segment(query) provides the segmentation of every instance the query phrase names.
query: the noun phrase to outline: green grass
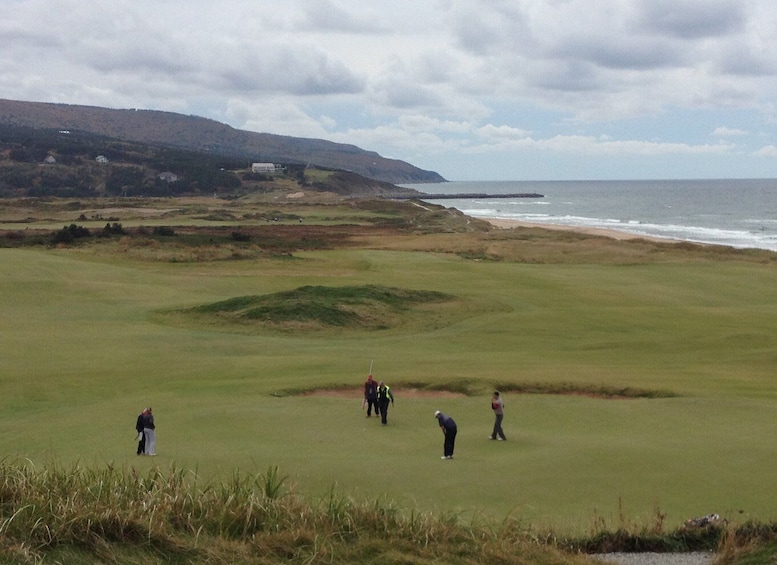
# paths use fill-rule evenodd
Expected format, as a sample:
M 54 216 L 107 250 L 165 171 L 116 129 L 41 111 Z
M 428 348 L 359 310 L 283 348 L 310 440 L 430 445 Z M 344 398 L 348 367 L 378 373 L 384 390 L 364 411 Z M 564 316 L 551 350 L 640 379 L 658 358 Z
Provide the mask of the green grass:
M 158 263 L 94 255 L 81 251 L 4 249 L 0 251 L 0 349 L 3 353 L 0 405 L 3 452 L 42 464 L 53 462 L 146 471 L 155 465 L 195 469 L 205 480 L 278 467 L 297 491 L 318 498 L 333 489 L 367 500 L 380 496 L 406 510 L 459 513 L 463 519 L 512 517 L 537 529 L 583 533 L 599 522 L 617 523 L 622 511 L 636 521 L 650 521 L 659 508 L 669 526 L 714 511 L 732 520 L 775 519 L 772 485 L 777 387 L 773 374 L 777 353 L 777 273 L 771 265 L 731 260 L 631 264 L 529 264 L 504 261 L 471 261 L 445 253 L 363 250 L 295 252 L 293 260 L 266 259 L 205 263 Z M 198 307 L 246 296 L 268 296 L 309 286 L 330 288 L 367 287 L 372 284 L 459 297 L 456 314 L 393 332 L 324 330 L 275 335 L 225 331 L 221 324 L 161 323 L 156 311 Z M 393 386 L 397 400 L 386 427 L 364 417 L 359 399 L 278 395 L 284 391 L 361 384 L 373 359 L 375 376 Z M 158 458 L 148 459 L 134 456 L 134 418 L 142 407 L 152 405 L 158 421 Z M 613 399 L 551 394 L 517 394 L 540 383 L 547 389 L 661 391 L 659 398 Z M 464 381 L 472 383 L 472 397 L 403 398 L 401 383 L 424 383 L 437 388 Z M 439 461 L 443 438 L 432 416 L 436 408 L 452 414 L 461 427 L 454 462 Z M 507 442 L 488 442 L 492 418 L 487 396 L 493 386 L 505 388 Z

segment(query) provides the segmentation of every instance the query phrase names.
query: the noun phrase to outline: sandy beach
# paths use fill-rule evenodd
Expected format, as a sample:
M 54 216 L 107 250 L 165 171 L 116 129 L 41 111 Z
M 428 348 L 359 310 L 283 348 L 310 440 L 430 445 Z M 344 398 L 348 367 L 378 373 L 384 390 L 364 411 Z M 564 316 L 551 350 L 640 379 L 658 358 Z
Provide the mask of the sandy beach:
M 616 230 L 601 228 L 592 228 L 551 224 L 546 224 L 494 218 L 486 218 L 482 218 L 495 226 L 506 229 L 518 227 L 538 228 L 561 231 L 568 231 L 611 238 L 618 240 L 625 240 L 640 239 L 658 242 L 676 242 L 678 240 L 640 235 Z

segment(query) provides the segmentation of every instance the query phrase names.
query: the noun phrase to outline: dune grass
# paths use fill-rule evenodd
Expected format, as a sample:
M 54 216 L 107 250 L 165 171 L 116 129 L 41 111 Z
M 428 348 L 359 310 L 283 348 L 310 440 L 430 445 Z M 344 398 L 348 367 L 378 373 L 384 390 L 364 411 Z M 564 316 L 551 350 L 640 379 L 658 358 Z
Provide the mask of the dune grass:
M 733 521 L 775 519 L 770 493 L 777 389 L 773 376 L 777 322 L 777 274 L 770 262 L 708 257 L 706 250 L 686 261 L 656 253 L 651 260 L 628 243 L 614 261 L 583 259 L 575 243 L 554 244 L 563 261 L 473 260 L 462 248 L 476 249 L 472 240 L 454 253 L 446 253 L 437 236 L 410 235 L 369 243 L 369 247 L 295 252 L 288 258 L 173 263 L 69 249 L 0 249 L 0 346 L 4 354 L 0 414 L 5 454 L 35 463 L 133 469 L 142 474 L 170 465 L 193 470 L 205 481 L 227 478 L 237 469 L 252 475 L 276 465 L 296 493 L 320 498 L 333 488 L 361 500 L 385 499 L 404 511 L 454 513 L 460 519 L 516 520 L 530 530 L 580 534 L 621 520 L 623 512 L 636 523 L 652 522 L 659 511 L 668 527 L 713 511 Z M 161 320 L 157 312 L 193 308 L 247 296 L 268 296 L 310 286 L 337 289 L 371 285 L 456 296 L 455 309 L 427 307 L 435 323 L 411 324 L 400 331 L 327 329 L 279 334 L 226 331 L 223 325 Z M 288 396 L 288 391 L 361 385 L 372 360 L 375 376 L 393 386 L 397 400 L 386 427 L 364 417 L 359 397 Z M 157 459 L 134 456 L 134 418 L 146 405 L 153 405 L 159 428 Z M 454 461 L 440 461 L 442 437 L 432 416 L 436 408 L 453 415 L 461 427 Z M 505 388 L 507 442 L 488 442 L 493 417 L 487 400 L 493 387 Z M 466 396 L 403 398 L 403 386 L 422 384 L 439 389 L 466 381 Z M 640 398 L 612 399 L 601 391 L 647 390 Z
M 422 513 L 406 514 L 389 502 L 360 502 L 333 490 L 311 504 L 287 489 L 284 478 L 274 466 L 257 475 L 235 473 L 224 481 L 199 483 L 196 476 L 177 468 L 126 473 L 109 468 L 97 471 L 80 467 L 38 469 L 34 465 L 0 464 L 0 492 L 7 515 L 0 523 L 0 561 L 10 563 L 63 562 L 72 563 L 280 563 L 430 563 L 472 564 L 486 562 L 517 564 L 585 564 L 585 559 L 547 544 L 541 544 L 512 520 L 491 527 L 484 524 L 461 525 L 449 515 L 437 517 Z

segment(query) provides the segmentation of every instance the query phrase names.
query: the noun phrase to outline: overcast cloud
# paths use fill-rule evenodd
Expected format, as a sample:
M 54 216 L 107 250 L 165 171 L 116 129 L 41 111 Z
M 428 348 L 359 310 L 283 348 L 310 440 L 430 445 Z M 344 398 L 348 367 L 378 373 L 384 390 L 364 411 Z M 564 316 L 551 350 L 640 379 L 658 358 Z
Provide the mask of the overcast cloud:
M 777 177 L 777 4 L 772 0 L 396 0 L 287 0 L 280 2 L 250 0 L 115 0 L 99 4 L 74 0 L 5 0 L 0 32 L 0 98 L 169 111 L 206 116 L 240 129 L 347 142 L 438 172 L 450 180 Z

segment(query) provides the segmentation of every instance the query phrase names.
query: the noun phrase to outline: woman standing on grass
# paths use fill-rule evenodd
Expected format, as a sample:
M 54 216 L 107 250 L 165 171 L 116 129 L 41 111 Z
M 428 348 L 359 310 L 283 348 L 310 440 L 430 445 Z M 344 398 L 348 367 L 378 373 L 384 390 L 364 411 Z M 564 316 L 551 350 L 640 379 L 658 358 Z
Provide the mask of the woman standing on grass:
M 149 456 L 156 456 L 155 449 L 156 439 L 154 418 L 151 407 L 148 407 L 143 418 L 143 429 L 145 440 L 145 454 Z

